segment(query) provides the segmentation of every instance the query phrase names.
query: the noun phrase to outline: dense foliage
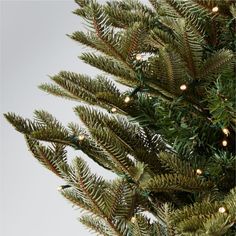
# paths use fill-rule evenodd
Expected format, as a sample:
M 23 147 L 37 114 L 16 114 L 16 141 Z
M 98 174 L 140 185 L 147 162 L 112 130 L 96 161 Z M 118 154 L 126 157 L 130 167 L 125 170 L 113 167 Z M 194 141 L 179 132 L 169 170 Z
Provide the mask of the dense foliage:
M 83 18 L 88 26 L 87 31 L 78 31 L 69 36 L 74 40 L 93 49 L 79 56 L 83 61 L 107 73 L 109 78 L 100 75 L 93 79 L 86 75 L 63 71 L 51 77 L 52 83 L 42 84 L 39 88 L 51 94 L 80 102 L 74 110 L 85 126 L 72 123 L 65 127 L 47 111 L 35 111 L 35 118 L 32 120 L 10 113 L 4 115 L 17 130 L 25 135 L 26 141 L 33 155 L 46 167 L 65 181 L 60 191 L 68 200 L 86 211 L 79 220 L 89 228 L 101 235 L 113 236 L 138 235 L 163 236 L 186 235 L 236 235 L 236 206 L 235 107 L 235 61 L 236 5 L 234 0 L 152 0 L 146 5 L 135 0 L 109 1 L 103 5 L 93 0 L 76 0 L 79 8 L 73 12 Z M 80 150 L 101 166 L 117 174 L 117 179 L 108 181 L 91 173 L 84 159 L 76 156 L 71 164 L 67 158 L 66 146 Z M 123 92 L 117 88 L 117 82 L 130 88 Z M 45 145 L 46 140 L 51 145 Z

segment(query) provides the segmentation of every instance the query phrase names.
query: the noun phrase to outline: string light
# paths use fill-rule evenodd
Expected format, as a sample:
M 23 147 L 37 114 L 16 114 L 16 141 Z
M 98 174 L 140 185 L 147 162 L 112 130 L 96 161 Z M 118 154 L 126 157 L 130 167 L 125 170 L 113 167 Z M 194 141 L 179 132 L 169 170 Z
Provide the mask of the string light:
M 126 103 L 130 102 L 131 98 L 128 96 L 126 96 L 124 100 L 125 104 Z
M 227 140 L 223 140 L 222 143 L 222 144 L 225 148 L 228 144 Z
M 223 128 L 222 130 L 224 134 L 228 136 L 230 132 L 229 131 L 227 128 Z
M 80 141 L 84 140 L 85 136 L 82 134 L 81 133 L 78 137 L 79 141 Z
M 226 208 L 224 207 L 220 207 L 218 210 L 219 213 L 225 213 L 226 212 Z
M 201 169 L 197 169 L 196 171 L 197 175 L 201 175 L 202 174 L 202 170 Z
M 131 220 L 132 223 L 135 223 L 136 221 L 136 217 L 132 217 Z
M 143 58 L 144 57 L 140 54 L 136 54 L 136 60 L 141 61 Z
M 218 12 L 219 9 L 218 6 L 216 6 L 212 8 L 212 12 Z
M 113 113 L 117 111 L 117 110 L 114 106 L 111 110 L 112 113 L 113 111 Z
M 187 86 L 184 84 L 183 83 L 180 87 L 180 91 L 181 90 L 183 91 L 187 89 Z

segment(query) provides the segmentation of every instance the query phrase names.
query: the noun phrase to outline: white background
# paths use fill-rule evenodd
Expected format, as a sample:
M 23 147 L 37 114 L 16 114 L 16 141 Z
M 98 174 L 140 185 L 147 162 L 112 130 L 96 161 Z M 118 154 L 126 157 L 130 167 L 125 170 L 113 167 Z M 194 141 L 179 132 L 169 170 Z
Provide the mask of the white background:
M 92 235 L 77 220 L 80 211 L 75 209 L 58 193 L 57 189 L 63 182 L 39 164 L 27 149 L 23 136 L 12 128 L 4 119 L 2 114 L 6 112 L 14 112 L 25 117 L 32 118 L 34 109 L 44 109 L 50 112 L 65 124 L 71 121 L 76 121 L 77 119 L 72 110 L 75 103 L 48 95 L 37 88 L 39 84 L 50 81 L 47 75 L 53 75 L 62 70 L 66 70 L 93 75 L 98 74 L 96 70 L 82 63 L 77 57 L 85 49 L 65 35 L 80 29 L 86 29 L 79 17 L 71 13 L 78 6 L 71 0 L 66 1 L 1 1 L 1 43 L 0 86 L 1 124 L 0 183 L 0 236 L 57 236 L 74 235 L 83 236 Z M 92 163 L 93 172 L 101 173 L 101 169 Z M 102 170 L 106 177 L 113 176 Z

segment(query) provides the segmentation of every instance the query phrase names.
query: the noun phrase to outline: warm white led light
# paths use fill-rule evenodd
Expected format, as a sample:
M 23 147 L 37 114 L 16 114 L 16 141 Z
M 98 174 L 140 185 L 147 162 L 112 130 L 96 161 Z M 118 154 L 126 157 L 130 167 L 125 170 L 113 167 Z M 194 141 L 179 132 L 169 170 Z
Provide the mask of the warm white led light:
M 212 8 L 212 12 L 218 12 L 219 9 L 218 6 L 216 6 Z
M 197 169 L 196 172 L 199 176 L 200 175 L 202 174 L 202 170 L 201 169 Z
M 111 110 L 112 113 L 113 111 L 113 113 L 117 111 L 117 110 L 114 106 Z
M 140 61 L 140 60 L 144 59 L 143 58 L 141 54 L 137 54 L 136 56 L 136 60 Z
M 225 213 L 226 212 L 226 208 L 224 207 L 220 207 L 218 210 L 219 213 Z
M 183 83 L 180 87 L 181 90 L 183 91 L 187 89 L 187 86 L 184 84 Z
M 230 132 L 229 131 L 227 128 L 223 128 L 222 130 L 224 134 L 228 136 Z
M 130 102 L 131 98 L 128 96 L 126 96 L 124 100 L 125 104 L 126 103 Z
M 222 144 L 225 148 L 228 144 L 227 140 L 223 140 L 222 143 Z
M 78 136 L 78 138 L 80 141 L 84 140 L 85 136 L 81 134 L 81 135 Z

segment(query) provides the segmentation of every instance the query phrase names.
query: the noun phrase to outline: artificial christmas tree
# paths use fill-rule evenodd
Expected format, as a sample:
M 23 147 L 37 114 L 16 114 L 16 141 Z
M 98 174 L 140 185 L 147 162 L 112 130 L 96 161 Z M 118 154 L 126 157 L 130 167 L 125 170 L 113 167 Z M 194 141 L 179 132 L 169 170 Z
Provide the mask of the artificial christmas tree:
M 101 235 L 225 235 L 236 235 L 236 208 L 235 107 L 235 36 L 236 6 L 234 1 L 198 0 L 155 0 L 146 5 L 134 0 L 122 1 L 110 1 L 103 5 L 91 0 L 77 0 L 79 7 L 74 13 L 84 18 L 90 27 L 88 32 L 75 32 L 70 37 L 96 51 L 83 53 L 80 58 L 85 62 L 106 72 L 110 77 L 99 76 L 93 79 L 86 75 L 63 71 L 51 78 L 53 84 L 43 84 L 39 87 L 48 93 L 80 102 L 74 110 L 84 124 L 83 128 L 71 122 L 66 128 L 47 111 L 35 111 L 35 120 L 25 119 L 13 113 L 4 114 L 6 118 L 18 131 L 23 133 L 29 148 L 35 157 L 46 167 L 66 182 L 60 188 L 60 192 L 75 205 L 86 211 L 79 220 L 86 226 Z M 101 166 L 117 174 L 117 179 L 109 182 L 91 173 L 84 159 L 76 156 L 71 164 L 67 158 L 67 146 L 81 151 Z M 120 91 L 111 79 L 129 87 L 125 92 Z

